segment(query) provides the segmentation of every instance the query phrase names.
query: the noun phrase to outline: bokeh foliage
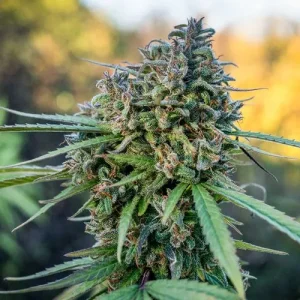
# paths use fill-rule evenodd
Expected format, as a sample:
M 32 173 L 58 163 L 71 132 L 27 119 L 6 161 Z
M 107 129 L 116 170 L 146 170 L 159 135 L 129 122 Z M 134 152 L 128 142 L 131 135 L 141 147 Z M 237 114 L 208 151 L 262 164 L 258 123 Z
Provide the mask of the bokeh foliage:
M 0 96 L 7 98 L 9 107 L 25 111 L 69 111 L 75 109 L 75 103 L 83 101 L 95 92 L 93 83 L 101 77 L 102 69 L 82 63 L 75 57 L 84 57 L 105 61 L 120 61 L 122 57 L 138 60 L 131 50 L 142 45 L 153 36 L 162 35 L 155 26 L 148 28 L 147 36 L 141 35 L 139 31 L 128 33 L 115 28 L 102 14 L 95 15 L 76 0 L 55 1 L 47 0 L 36 0 L 26 1 L 26 6 L 22 0 L 6 0 L 0 2 L 0 37 L 1 41 L 0 62 Z M 234 61 L 241 67 L 230 70 L 242 87 L 267 87 L 269 91 L 262 91 L 255 94 L 256 98 L 247 104 L 243 110 L 245 120 L 240 127 L 255 131 L 259 130 L 300 140 L 300 128 L 298 118 L 299 108 L 300 52 L 299 54 L 300 40 L 299 31 L 292 30 L 283 35 L 273 30 L 260 40 L 250 40 L 245 36 L 236 34 L 231 31 L 224 31 L 215 38 L 216 53 L 224 55 L 224 59 Z M 245 260 L 251 260 L 251 273 L 260 278 L 259 284 L 253 281 L 249 299 L 276 299 L 267 297 L 276 294 L 278 299 L 293 299 L 297 297 L 300 271 L 295 262 L 300 255 L 295 244 L 269 228 L 270 234 L 254 234 L 249 225 L 253 223 L 250 215 L 244 212 L 234 212 L 245 219 L 244 238 L 256 244 L 268 247 L 280 248 L 291 254 L 289 259 L 268 256 L 264 254 L 244 255 Z M 300 178 L 298 161 L 291 162 L 268 160 L 268 167 L 279 179 L 279 185 L 254 167 L 246 167 L 237 174 L 237 179 L 243 183 L 251 181 L 263 183 L 267 187 L 269 203 L 293 216 L 299 209 L 298 183 Z M 28 159 L 41 154 L 36 148 L 44 152 L 52 148 L 51 139 L 38 139 L 36 134 L 28 135 L 22 150 L 23 157 Z M 48 267 L 59 261 L 62 254 L 57 252 L 57 248 L 53 248 L 52 253 L 47 262 Z M 288 147 L 283 150 L 278 146 L 275 151 L 299 157 L 299 151 Z M 22 274 L 35 272 L 39 268 L 30 270 L 34 261 L 30 263 L 15 272 Z M 61 240 L 79 238 L 69 230 Z M 264 222 L 257 222 L 256 233 L 267 226 Z M 274 144 L 264 144 L 264 149 L 273 150 Z M 1 141 L 9 138 L 9 134 L 1 134 Z M 56 213 L 57 223 L 63 213 Z M 263 295 L 258 293 L 263 285 L 265 289 Z M 49 237 L 49 243 L 55 239 L 54 234 Z M 7 120 L 15 123 L 15 118 L 11 117 Z M 295 28 L 294 24 L 286 24 L 291 28 Z M 33 239 L 35 235 L 29 235 L 27 239 Z M 3 273 L 4 264 L 0 268 Z
M 1 274 L 3 274 L 7 271 L 13 272 L 15 274 L 19 274 L 18 269 L 21 265 L 22 257 L 24 253 L 22 246 L 11 233 L 11 230 L 19 224 L 23 217 L 29 218 L 33 214 L 40 208 L 33 198 L 38 196 L 38 189 L 33 190 L 26 188 L 13 188 L 5 189 L 1 192 L 0 211 L 0 217 L 1 221 L 0 228 L 0 241 L 1 239 L 0 248 L 1 257 L 5 258 L 1 262 Z M 24 140 L 22 136 L 18 134 L 8 134 L 0 140 L 0 164 L 3 165 L 9 163 L 16 163 L 19 159 L 21 150 Z M 3 125 L 6 121 L 6 115 L 2 110 L 0 113 L 0 124 Z M 11 178 L 13 178 L 13 176 L 1 173 L 0 174 L 0 180 Z M 0 105 L 7 105 L 5 100 L 0 101 Z M 43 218 L 37 222 L 43 221 Z

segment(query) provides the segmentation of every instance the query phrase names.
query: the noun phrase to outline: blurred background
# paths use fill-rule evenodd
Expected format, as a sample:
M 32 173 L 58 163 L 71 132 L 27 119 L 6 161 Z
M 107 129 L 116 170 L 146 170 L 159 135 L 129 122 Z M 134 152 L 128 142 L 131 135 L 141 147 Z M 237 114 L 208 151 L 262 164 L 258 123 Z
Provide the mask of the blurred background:
M 249 94 L 233 94 L 235 100 L 256 95 L 243 109 L 245 120 L 238 125 L 245 130 L 262 131 L 300 140 L 300 2 L 296 0 L 209 1 L 175 0 L 84 0 L 1 0 L 0 8 L 0 105 L 27 112 L 72 113 L 76 111 L 76 104 L 90 100 L 97 91 L 95 84 L 105 69 L 80 61 L 80 57 L 106 62 L 141 61 L 137 48 L 145 45 L 153 38 L 165 38 L 174 25 L 186 22 L 189 17 L 206 17 L 206 24 L 217 29 L 214 45 L 217 55 L 223 55 L 222 59 L 234 61 L 240 68 L 227 68 L 237 80 L 235 87 L 265 87 L 269 89 Z M 11 230 L 38 210 L 38 200 L 51 198 L 61 190 L 58 183 L 48 183 L 1 190 L 0 198 L 0 277 L 27 275 L 62 262 L 64 253 L 91 246 L 94 238 L 84 234 L 84 225 L 65 221 L 80 205 L 86 195 L 65 201 L 37 221 L 11 234 Z M 289 252 L 289 256 L 278 257 L 266 254 L 247 252 L 240 253 L 243 260 L 250 263 L 245 268 L 259 280 L 251 280 L 251 288 L 247 291 L 248 299 L 300 299 L 300 247 L 262 221 L 247 212 L 226 207 L 234 217 L 244 222 L 242 239 L 259 245 Z M 267 203 L 295 217 L 300 219 L 300 150 L 280 146 L 270 143 L 255 143 L 264 149 L 295 157 L 297 160 L 270 159 L 256 156 L 278 178 L 279 184 L 255 166 L 242 166 L 235 175 L 237 181 L 242 184 L 252 182 L 264 185 L 267 191 Z M 54 133 L 47 135 L 35 133 L 20 135 L 16 133 L 0 133 L 0 166 L 41 155 L 58 146 L 63 140 L 63 135 Z M 53 299 L 55 292 L 6 297 L 2 299 Z M 13 124 L 30 120 L 0 113 L 0 123 Z M 0 289 L 21 288 L 22 284 L 10 284 L 0 280 Z M 262 198 L 261 191 L 249 188 L 249 193 Z M 55 165 L 61 163 L 64 158 L 58 158 L 46 163 Z

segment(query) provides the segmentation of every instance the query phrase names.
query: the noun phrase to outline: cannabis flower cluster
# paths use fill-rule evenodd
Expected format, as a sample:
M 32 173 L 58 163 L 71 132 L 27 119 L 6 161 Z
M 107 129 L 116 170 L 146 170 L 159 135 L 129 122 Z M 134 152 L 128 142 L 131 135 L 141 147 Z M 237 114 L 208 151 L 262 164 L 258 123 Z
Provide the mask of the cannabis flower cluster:
M 228 216 L 223 215 L 218 205 L 221 201 L 228 201 L 247 209 L 263 218 L 300 243 L 300 224 L 264 203 L 244 194 L 244 190 L 233 182 L 229 177 L 239 162 L 234 155 L 243 153 L 263 168 L 250 154 L 249 150 L 266 154 L 271 154 L 240 141 L 238 137 L 255 138 L 300 147 L 298 142 L 259 133 L 241 131 L 233 124 L 242 119 L 241 110 L 244 101 L 231 100 L 230 91 L 242 91 L 229 85 L 234 79 L 224 71 L 224 66 L 234 63 L 220 61 L 213 51 L 212 44 L 213 29 L 203 27 L 203 20 L 190 19 L 187 25 L 178 25 L 169 35 L 169 41 L 153 40 L 144 48 L 139 49 L 143 58 L 142 63 L 119 66 L 97 63 L 114 69 L 113 75 L 107 72 L 97 84 L 100 93 L 89 102 L 79 106 L 81 111 L 74 116 L 46 115 L 36 115 L 7 110 L 20 115 L 71 124 L 67 125 L 46 124 L 3 126 L 0 131 L 16 131 L 71 132 L 64 137 L 68 145 L 35 159 L 15 165 L 1 168 L 3 172 L 26 173 L 21 176 L 1 182 L 1 187 L 54 180 L 68 180 L 64 183 L 65 189 L 52 200 L 41 201 L 44 205 L 27 223 L 59 202 L 86 190 L 90 191 L 90 198 L 69 220 L 78 220 L 81 213 L 88 211 L 90 216 L 81 218 L 86 223 L 86 232 L 95 236 L 96 244 L 92 248 L 76 251 L 66 255 L 75 259 L 37 274 L 18 279 L 31 279 L 66 271 L 74 271 L 71 275 L 54 282 L 18 291 L 8 291 L 3 293 L 24 292 L 69 287 L 58 299 L 74 299 L 92 290 L 91 299 L 192 299 L 197 296 L 203 299 L 235 299 L 244 298 L 249 274 L 242 270 L 235 249 L 264 251 L 279 254 L 285 253 L 257 246 L 231 238 L 228 226 L 236 230 L 241 223 Z M 65 153 L 67 159 L 61 167 L 22 166 Z

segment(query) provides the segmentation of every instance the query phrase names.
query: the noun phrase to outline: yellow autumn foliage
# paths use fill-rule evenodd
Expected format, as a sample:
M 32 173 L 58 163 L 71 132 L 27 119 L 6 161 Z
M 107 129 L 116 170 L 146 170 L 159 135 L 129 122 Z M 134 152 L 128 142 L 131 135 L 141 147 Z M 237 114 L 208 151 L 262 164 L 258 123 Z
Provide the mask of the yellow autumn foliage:
M 240 68 L 228 67 L 228 71 L 238 80 L 231 85 L 242 88 L 264 87 L 268 89 L 266 90 L 243 93 L 233 93 L 233 99 L 240 99 L 247 98 L 250 96 L 256 96 L 253 100 L 246 102 L 243 109 L 244 119 L 239 125 L 243 130 L 252 131 L 259 131 L 295 139 L 300 140 L 300 51 L 300 35 L 281 36 L 275 34 L 260 40 L 250 40 L 245 37 L 224 33 L 217 36 L 215 40 L 215 45 L 217 54 L 224 54 L 223 59 L 235 62 Z M 267 143 L 261 144 L 258 140 L 257 142 L 262 148 L 300 158 L 299 149 L 285 147 L 271 143 Z
M 2 21 L 7 31 L 12 31 L 11 35 L 7 34 L 6 38 L 2 43 L 2 61 L 16 61 L 27 66 L 37 83 L 33 90 L 33 102 L 42 111 L 69 111 L 71 107 L 76 108 L 75 101 L 82 102 L 90 95 L 94 94 L 94 82 L 100 77 L 103 70 L 89 65 L 81 61 L 80 57 L 87 57 L 97 60 L 109 61 L 113 59 L 115 46 L 114 29 L 103 16 L 95 15 L 77 0 L 54 1 L 50 0 L 27 1 L 25 6 L 23 0 L 7 0 L 0 3 L 0 14 L 6 18 Z M 61 97 L 67 93 L 72 93 L 74 97 Z

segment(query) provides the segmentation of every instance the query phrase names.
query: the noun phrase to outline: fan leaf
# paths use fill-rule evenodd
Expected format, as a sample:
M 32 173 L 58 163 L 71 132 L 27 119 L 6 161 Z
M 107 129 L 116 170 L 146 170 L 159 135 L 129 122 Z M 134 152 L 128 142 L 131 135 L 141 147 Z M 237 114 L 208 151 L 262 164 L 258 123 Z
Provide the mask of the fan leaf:
M 116 251 L 116 245 L 111 245 L 113 246 L 109 246 L 103 247 L 105 246 L 97 247 L 93 247 L 76 251 L 75 251 L 65 254 L 66 257 L 99 257 L 99 256 L 103 257 L 112 256 Z
M 211 251 L 224 269 L 241 297 L 245 298 L 243 283 L 237 256 L 236 255 L 236 251 L 229 231 L 223 219 L 223 217 L 217 204 L 213 197 L 209 193 L 201 184 L 193 185 L 192 189 L 195 205 L 205 237 L 210 246 Z
M 139 73 L 129 68 L 118 65 L 110 64 L 96 61 L 88 59 L 82 58 L 81 59 L 83 60 L 90 63 L 104 67 L 115 69 L 121 70 L 127 72 L 132 75 L 135 76 L 139 75 L 137 74 Z
M 30 280 L 48 276 L 59 273 L 72 270 L 79 267 L 83 267 L 89 265 L 93 262 L 93 260 L 89 258 L 79 258 L 81 259 L 76 259 L 66 262 L 62 264 L 58 265 L 48 268 L 44 271 L 42 271 L 32 275 L 21 277 L 9 277 L 5 278 L 5 280 L 12 281 L 19 281 Z
M 247 150 L 250 151 L 250 150 L 255 152 L 258 153 L 266 155 L 280 158 L 291 159 L 295 159 L 295 158 L 272 153 L 261 149 L 248 144 L 237 141 L 230 140 L 231 143 L 238 145 L 238 146 Z
M 224 216 L 224 221 L 226 225 L 227 225 L 237 232 L 238 234 L 243 235 L 241 231 L 227 218 Z
M 104 292 L 107 288 L 107 283 L 105 282 L 99 284 L 99 280 L 97 278 L 96 280 L 88 281 L 78 284 L 67 289 L 61 293 L 61 294 L 54 298 L 54 300 L 70 300 L 77 299 L 81 296 L 85 294 L 95 287 L 98 284 L 102 286 Z
M 97 184 L 98 181 L 96 180 L 91 180 L 76 186 L 70 186 L 65 189 L 58 194 L 57 196 L 52 199 L 48 200 L 40 200 L 39 202 L 43 204 L 53 203 L 57 203 L 69 198 L 73 196 L 81 193 L 85 191 L 90 189 Z
M 48 211 L 51 207 L 52 207 L 57 203 L 49 203 L 43 206 L 43 207 L 27 220 L 12 230 L 12 232 L 16 231 L 17 230 L 31 222 L 41 215 Z
M 274 135 L 265 134 L 257 132 L 237 131 L 225 131 L 224 133 L 228 135 L 238 136 L 241 137 L 259 139 L 265 141 L 273 142 L 282 144 L 286 145 L 300 148 L 300 142 L 298 141 L 287 139 L 282 137 L 272 136 Z
M 96 126 L 98 125 L 98 121 L 94 119 L 80 116 L 64 115 L 54 114 L 56 115 L 41 114 L 37 114 L 27 113 L 10 109 L 4 107 L 0 107 L 0 110 L 3 110 L 10 113 L 17 115 L 31 118 L 42 119 L 50 121 L 53 121 L 67 123 L 72 123 L 85 125 Z
M 162 221 L 164 223 L 166 223 L 167 220 L 174 209 L 188 185 L 189 184 L 184 183 L 180 183 L 173 189 L 168 198 L 164 214 Z
M 59 167 L 45 166 L 47 167 L 31 166 L 24 166 L 22 167 L 0 167 L 0 173 L 20 173 L 33 174 L 38 173 L 36 174 L 44 173 L 42 174 L 54 173 L 61 170 L 60 169 Z
M 88 181 L 87 183 L 79 185 L 80 186 L 71 186 L 63 190 L 51 200 L 39 201 L 47 204 L 42 207 L 42 208 L 31 217 L 23 223 L 18 226 L 14 229 L 13 228 L 13 232 L 29 223 L 47 211 L 57 203 L 89 189 L 94 185 L 97 183 L 94 181 Z
M 236 300 L 241 299 L 235 294 L 230 292 L 225 289 L 222 289 L 216 286 L 205 284 L 207 283 L 199 283 L 198 281 L 180 280 L 156 280 L 154 281 L 150 281 L 146 283 L 145 290 L 153 297 L 158 300 L 170 300 L 195 299 L 208 300 Z
M 77 125 L 53 124 L 15 124 L 17 125 L 7 126 L 9 125 L 4 126 L 0 126 L 0 132 L 95 132 L 110 133 L 111 131 L 109 126 L 105 125 L 98 125 L 97 127 L 81 126 Z
M 33 175 L 21 176 L 8 179 L 0 180 L 0 189 L 3 188 L 14 186 L 24 185 L 34 183 L 35 180 L 43 176 L 44 175 L 38 174 L 40 175 Z
M 41 156 L 34 159 L 22 162 L 9 166 L 7 167 L 13 167 L 27 164 L 39 161 L 57 156 L 63 154 L 67 153 L 70 151 L 101 144 L 109 142 L 114 142 L 120 140 L 120 137 L 110 135 L 106 136 L 102 136 L 90 139 L 80 142 L 75 143 L 71 145 L 66 146 L 50 152 L 47 154 Z
M 120 266 L 116 260 L 111 260 L 104 261 L 95 263 L 89 267 L 76 271 L 72 274 L 62 279 L 52 282 L 45 284 L 19 290 L 4 291 L 0 291 L 0 294 L 12 294 L 32 292 L 59 289 L 67 287 L 89 281 L 96 280 L 100 283 L 106 280 L 113 272 L 117 271 L 118 267 Z
M 240 240 L 236 240 L 234 241 L 236 249 L 245 250 L 254 251 L 267 253 L 279 255 L 288 255 L 288 253 L 281 251 L 271 249 L 254 245 L 250 243 L 245 242 Z
M 289 236 L 294 240 L 300 243 L 300 223 L 296 221 L 292 218 L 279 211 L 263 202 L 252 197 L 238 192 L 232 191 L 217 187 L 205 184 L 205 186 L 212 191 L 224 197 L 235 204 L 249 210 L 271 224 L 279 230 Z
M 118 261 L 121 262 L 122 251 L 123 245 L 125 241 L 127 233 L 128 230 L 131 222 L 133 213 L 138 202 L 140 198 L 137 196 L 133 198 L 133 200 L 124 207 L 121 214 L 120 219 L 118 230 L 118 242 L 117 253 Z
M 86 210 L 86 209 L 94 200 L 94 198 L 92 197 L 84 203 L 71 217 L 68 217 L 68 220 L 72 221 L 79 215 Z
M 133 285 L 131 286 L 122 288 L 108 294 L 99 296 L 100 297 L 96 297 L 95 300 L 120 300 L 118 299 L 127 300 L 132 300 L 136 299 L 136 297 L 139 291 L 139 286 L 137 285 Z
M 57 172 L 44 175 L 41 177 L 35 180 L 35 182 L 45 182 L 49 181 L 62 180 L 71 179 L 72 177 L 72 176 L 67 169 L 62 169 L 58 171 Z

